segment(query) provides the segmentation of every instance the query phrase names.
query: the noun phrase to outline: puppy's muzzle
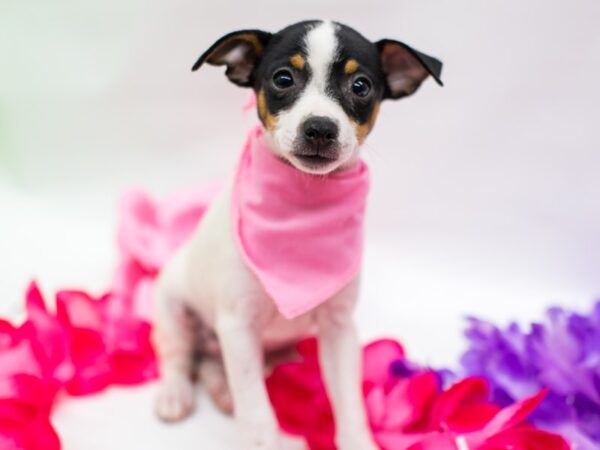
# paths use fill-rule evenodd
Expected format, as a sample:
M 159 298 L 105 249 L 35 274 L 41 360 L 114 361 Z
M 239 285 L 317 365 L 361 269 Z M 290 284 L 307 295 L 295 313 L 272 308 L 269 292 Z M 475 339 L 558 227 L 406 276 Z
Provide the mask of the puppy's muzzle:
M 294 155 L 304 163 L 311 165 L 323 165 L 339 159 L 339 146 L 338 142 L 339 128 L 336 122 L 327 117 L 315 116 L 308 118 L 301 124 L 299 132 L 300 142 L 295 148 Z

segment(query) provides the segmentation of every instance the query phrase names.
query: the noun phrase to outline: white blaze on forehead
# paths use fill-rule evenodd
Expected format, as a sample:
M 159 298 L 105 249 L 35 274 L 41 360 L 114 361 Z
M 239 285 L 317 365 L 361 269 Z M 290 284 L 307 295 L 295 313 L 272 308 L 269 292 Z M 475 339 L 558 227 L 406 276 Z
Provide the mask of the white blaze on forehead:
M 337 55 L 338 42 L 337 38 L 335 25 L 330 21 L 326 21 L 318 24 L 308 32 L 305 38 L 305 46 L 307 54 L 307 62 L 312 72 L 312 77 L 310 81 L 310 86 L 316 88 L 323 93 L 326 88 L 330 70 L 333 63 Z
M 285 157 L 296 167 L 300 167 L 301 163 L 289 156 L 293 153 L 295 143 L 302 139 L 302 125 L 306 119 L 312 116 L 319 116 L 326 117 L 336 122 L 339 128 L 338 142 L 340 151 L 339 157 L 336 163 L 338 166 L 345 163 L 355 156 L 358 148 L 358 143 L 353 124 L 338 101 L 331 96 L 327 89 L 333 64 L 338 56 L 338 40 L 336 34 L 336 25 L 330 21 L 320 22 L 308 30 L 303 41 L 306 57 L 306 62 L 311 74 L 308 83 L 292 106 L 278 114 L 276 123 L 271 136 L 275 152 Z

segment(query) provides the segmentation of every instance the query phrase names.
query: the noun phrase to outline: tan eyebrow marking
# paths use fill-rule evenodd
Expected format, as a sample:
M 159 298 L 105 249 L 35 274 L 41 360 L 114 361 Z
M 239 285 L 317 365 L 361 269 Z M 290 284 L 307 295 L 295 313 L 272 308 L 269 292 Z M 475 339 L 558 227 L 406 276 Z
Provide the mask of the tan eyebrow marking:
M 345 74 L 349 75 L 354 73 L 358 70 L 359 64 L 355 59 L 348 59 L 345 64 L 344 69 Z
M 290 62 L 294 68 L 298 69 L 299 70 L 303 70 L 305 66 L 305 62 L 306 62 L 304 58 L 301 54 L 297 53 L 290 58 Z

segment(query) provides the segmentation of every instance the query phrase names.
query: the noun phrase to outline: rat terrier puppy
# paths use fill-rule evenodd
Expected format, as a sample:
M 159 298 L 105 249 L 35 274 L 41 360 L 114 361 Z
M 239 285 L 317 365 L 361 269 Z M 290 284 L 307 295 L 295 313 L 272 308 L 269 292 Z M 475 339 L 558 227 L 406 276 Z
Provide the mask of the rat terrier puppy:
M 314 331 L 318 335 L 321 367 L 336 419 L 336 444 L 342 450 L 376 450 L 363 405 L 361 382 L 361 351 L 352 317 L 358 289 L 362 217 L 368 183 L 366 167 L 359 157 L 359 148 L 375 123 L 381 100 L 410 96 L 430 74 L 440 85 L 441 62 L 397 41 L 386 39 L 373 43 L 348 26 L 328 21 L 308 21 L 292 25 L 274 34 L 257 30 L 236 31 L 221 38 L 198 59 L 193 71 L 205 64 L 226 66 L 226 76 L 235 84 L 255 90 L 261 127 L 253 133 L 233 180 L 211 204 L 192 238 L 183 245 L 163 269 L 155 287 L 156 311 L 155 342 L 159 357 L 162 380 L 156 403 L 157 416 L 169 422 L 187 417 L 194 405 L 193 373 L 194 369 L 216 403 L 223 411 L 234 412 L 244 449 L 280 450 L 281 444 L 277 425 L 264 382 L 267 355 L 293 347 L 298 340 Z

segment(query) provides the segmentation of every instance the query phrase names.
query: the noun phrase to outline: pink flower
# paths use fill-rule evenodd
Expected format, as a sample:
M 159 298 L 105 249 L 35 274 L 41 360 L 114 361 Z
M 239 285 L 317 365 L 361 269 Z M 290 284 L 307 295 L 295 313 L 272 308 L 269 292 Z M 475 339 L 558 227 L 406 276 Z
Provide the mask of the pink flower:
M 503 449 L 526 450 L 568 450 L 568 445 L 561 437 L 527 426 L 525 420 L 545 396 L 545 391 L 502 409 L 489 401 L 490 395 L 488 384 L 484 379 L 473 377 L 462 380 L 447 390 L 442 390 L 438 374 L 430 370 L 416 370 L 405 360 L 402 346 L 393 340 L 380 340 L 364 347 L 364 389 L 365 402 L 374 436 L 383 450 L 498 450 Z M 303 360 L 278 366 L 266 382 L 281 426 L 286 432 L 304 437 L 312 450 L 335 450 L 333 416 L 319 372 L 316 341 L 312 339 L 301 343 L 298 350 Z
M 60 441 L 49 420 L 50 406 L 56 391 L 51 385 L 32 375 L 22 374 L 0 380 L 0 449 L 5 450 L 60 450 Z
M 69 356 L 74 367 L 74 375 L 64 383 L 66 390 L 72 395 L 83 395 L 98 391 L 112 384 L 135 384 L 155 378 L 157 374 L 155 356 L 150 343 L 151 325 L 135 317 L 118 297 L 108 295 L 95 300 L 82 291 L 62 291 L 57 294 L 57 320 L 64 327 Z
M 58 450 L 61 446 L 49 420 L 50 409 L 56 393 L 63 388 L 72 395 L 83 395 L 98 391 L 112 384 L 137 384 L 156 377 L 157 371 L 154 353 L 150 344 L 150 324 L 135 317 L 130 309 L 117 297 L 107 295 L 97 300 L 82 292 L 64 290 L 57 295 L 57 313 L 53 314 L 48 311 L 38 288 L 33 282 L 27 291 L 26 300 L 27 319 L 18 328 L 8 322 L 0 320 L 0 450 Z
M 27 310 L 31 313 L 40 315 L 39 336 L 30 321 L 18 328 L 5 321 L 0 320 L 0 450 L 58 450 L 60 446 L 58 438 L 49 421 L 50 407 L 58 388 L 54 378 L 56 350 L 52 338 L 44 342 L 46 332 L 43 311 L 37 311 L 36 299 L 28 295 Z

